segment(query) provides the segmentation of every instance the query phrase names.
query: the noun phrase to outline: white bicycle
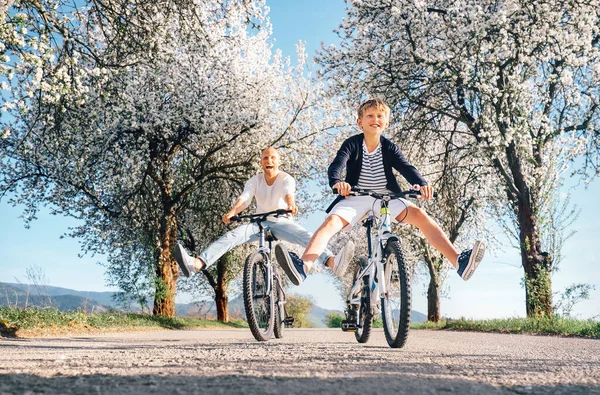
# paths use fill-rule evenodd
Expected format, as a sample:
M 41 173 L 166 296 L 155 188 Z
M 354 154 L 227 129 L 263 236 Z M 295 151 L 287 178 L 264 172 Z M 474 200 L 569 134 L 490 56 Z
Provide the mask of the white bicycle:
M 398 194 L 383 194 L 353 187 L 350 196 L 370 196 L 380 201 L 380 215 L 379 219 L 372 213 L 362 222 L 366 229 L 368 256 L 359 258 L 359 262 L 352 286 L 347 297 L 346 319 L 342 323 L 342 330 L 354 332 L 358 342 L 365 343 L 369 340 L 373 323 L 373 318 L 378 316 L 381 307 L 383 324 L 386 340 L 391 348 L 400 348 L 404 346 L 409 332 L 411 313 L 411 284 L 402 250 L 400 237 L 391 233 L 391 217 L 389 209 L 389 202 L 396 198 L 416 198 L 420 197 L 420 192 L 413 190 L 405 191 Z M 377 222 L 379 226 L 373 244 L 373 229 Z

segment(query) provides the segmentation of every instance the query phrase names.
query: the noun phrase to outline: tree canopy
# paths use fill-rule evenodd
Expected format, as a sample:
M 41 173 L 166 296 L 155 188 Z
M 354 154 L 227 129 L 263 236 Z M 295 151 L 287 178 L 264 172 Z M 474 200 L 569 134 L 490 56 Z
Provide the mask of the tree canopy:
M 582 174 L 593 176 L 598 175 L 600 47 L 600 3 L 585 1 L 558 2 L 541 0 L 531 1 L 510 0 L 501 2 L 472 0 L 431 2 L 356 0 L 349 2 L 348 15 L 339 27 L 341 46 L 323 48 L 319 57 L 324 69 L 323 74 L 333 81 L 334 92 L 353 101 L 366 94 L 382 95 L 392 104 L 395 114 L 440 123 L 444 118 L 457 122 L 464 137 L 461 149 L 486 160 L 500 181 L 489 192 L 499 197 L 497 206 L 504 215 L 510 216 L 517 235 L 525 273 L 528 315 L 552 314 L 549 273 L 552 269 L 552 258 L 540 235 L 540 221 L 548 208 L 545 204 L 559 184 L 561 175 L 574 158 L 583 158 Z

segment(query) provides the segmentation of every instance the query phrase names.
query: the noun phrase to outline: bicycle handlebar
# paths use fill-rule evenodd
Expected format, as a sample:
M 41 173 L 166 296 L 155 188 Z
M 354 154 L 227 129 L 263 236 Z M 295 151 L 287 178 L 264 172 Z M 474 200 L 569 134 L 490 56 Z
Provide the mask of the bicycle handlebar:
M 284 209 L 279 209 L 270 212 L 241 215 L 234 216 L 230 218 L 230 221 L 235 222 L 239 222 L 244 219 L 250 219 L 251 222 L 256 222 L 257 220 L 262 221 L 266 220 L 267 217 L 272 215 L 276 217 L 279 217 L 287 214 L 291 214 L 293 211 Z
M 419 198 L 421 195 L 420 191 L 416 190 L 409 190 L 394 194 L 379 193 L 371 190 L 363 189 L 356 187 L 351 187 L 351 191 L 348 196 L 371 196 L 377 199 L 381 199 L 386 196 L 390 198 Z M 433 198 L 437 198 L 439 193 L 435 192 L 433 194 Z M 333 188 L 333 193 L 338 194 L 337 188 Z

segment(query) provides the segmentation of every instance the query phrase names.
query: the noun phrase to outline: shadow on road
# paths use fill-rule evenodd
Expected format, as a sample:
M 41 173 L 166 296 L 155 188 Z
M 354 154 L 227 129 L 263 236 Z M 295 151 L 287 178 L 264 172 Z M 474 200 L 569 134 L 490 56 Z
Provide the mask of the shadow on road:
M 0 374 L 0 393 L 86 394 L 115 394 L 134 393 L 153 394 L 176 393 L 201 394 L 226 394 L 242 392 L 246 395 L 257 394 L 303 394 L 310 393 L 333 394 L 371 394 L 380 393 L 421 394 L 455 393 L 462 394 L 600 394 L 600 388 L 595 386 L 568 386 L 498 387 L 487 384 L 464 380 L 437 379 L 431 378 L 416 378 L 407 374 L 395 374 L 385 377 L 355 378 L 351 377 L 337 378 L 297 378 L 275 377 L 252 377 L 241 375 L 207 377 L 164 375 L 118 376 L 98 374 L 99 375 L 61 376 L 48 378 L 25 374 Z
M 9 338 L 15 338 L 16 334 L 17 328 L 7 327 L 4 323 L 0 321 L 0 337 Z

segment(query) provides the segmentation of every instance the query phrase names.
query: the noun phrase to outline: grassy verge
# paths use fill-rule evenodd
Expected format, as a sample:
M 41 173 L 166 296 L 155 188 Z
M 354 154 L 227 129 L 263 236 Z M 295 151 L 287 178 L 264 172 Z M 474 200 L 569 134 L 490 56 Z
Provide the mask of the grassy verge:
M 410 328 L 419 329 L 435 329 L 458 330 L 505 333 L 521 333 L 547 335 L 574 336 L 600 339 L 600 322 L 588 320 L 577 320 L 555 317 L 540 319 L 518 318 L 484 320 L 469 320 L 465 319 L 449 320 L 443 320 L 438 323 L 434 323 L 428 322 L 420 324 L 413 324 Z
M 176 317 L 177 318 L 157 317 L 145 314 L 110 311 L 87 315 L 79 311 L 67 312 L 60 311 L 54 308 L 45 308 L 19 309 L 8 307 L 0 307 L 0 336 L 10 337 L 77 334 L 82 333 L 93 333 L 117 331 L 167 329 L 218 328 L 233 328 L 248 327 L 243 320 L 234 320 L 228 323 L 212 320 Z

